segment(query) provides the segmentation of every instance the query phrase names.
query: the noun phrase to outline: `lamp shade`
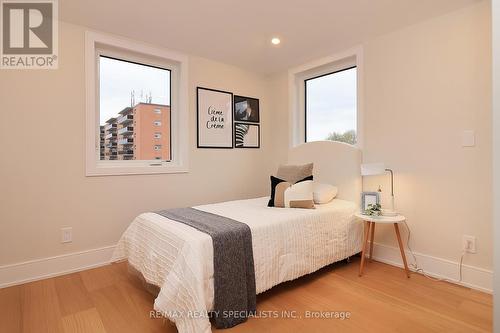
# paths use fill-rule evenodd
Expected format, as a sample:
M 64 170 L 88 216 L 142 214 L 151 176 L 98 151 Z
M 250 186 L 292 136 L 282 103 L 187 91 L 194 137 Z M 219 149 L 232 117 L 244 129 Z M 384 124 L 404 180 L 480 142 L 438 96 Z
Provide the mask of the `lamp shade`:
M 361 175 L 364 176 L 368 176 L 384 174 L 386 172 L 386 168 L 384 163 L 368 163 L 366 164 L 361 164 Z

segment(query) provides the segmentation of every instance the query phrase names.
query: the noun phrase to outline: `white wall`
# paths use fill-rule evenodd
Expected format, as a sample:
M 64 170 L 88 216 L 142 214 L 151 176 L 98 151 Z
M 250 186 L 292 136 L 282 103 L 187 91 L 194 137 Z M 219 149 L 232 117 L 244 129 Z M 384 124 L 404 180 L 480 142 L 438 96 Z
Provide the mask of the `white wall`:
M 412 232 L 412 246 L 426 268 L 451 278 L 458 278 L 457 263 L 462 252 L 462 234 L 471 235 L 477 238 L 477 254 L 467 254 L 463 262 L 470 267 L 464 271 L 470 283 L 476 282 L 486 289 L 491 289 L 492 247 L 492 221 L 491 90 L 491 26 L 489 1 L 484 0 L 475 5 L 364 42 L 362 46 L 364 51 L 364 161 L 369 162 L 384 162 L 396 171 L 396 208 L 407 216 Z M 272 78 L 275 95 L 282 101 L 272 117 L 280 120 L 274 127 L 273 147 L 275 151 L 284 152 L 288 144 L 288 132 L 275 127 L 282 126 L 288 130 L 287 81 L 285 72 Z M 399 252 L 390 249 L 397 246 L 393 228 L 380 226 L 376 233 L 377 250 L 384 251 L 378 258 L 390 261 L 399 260 Z M 365 190 L 377 190 L 379 183 L 384 190 L 383 201 L 388 205 L 390 186 L 388 176 L 365 178 Z M 469 129 L 476 130 L 476 146 L 472 148 L 461 148 L 461 131 Z
M 84 27 L 62 23 L 60 27 L 60 64 L 58 70 L 0 71 L 0 141 L 4 142 L 0 159 L 0 196 L 0 266 L 29 260 L 96 248 L 115 244 L 122 233 L 136 215 L 145 211 L 266 195 L 268 190 L 269 161 L 272 157 L 270 141 L 271 130 L 268 86 L 264 78 L 235 67 L 200 58 L 189 57 L 190 147 L 190 173 L 184 174 L 97 177 L 85 177 L 85 98 L 84 75 Z M 228 91 L 260 99 L 262 131 L 261 149 L 236 149 L 230 150 L 196 149 L 196 89 L 197 85 Z M 73 226 L 73 244 L 60 244 L 60 230 L 62 226 Z
M 493 221 L 494 225 L 494 266 L 495 270 L 494 279 L 494 332 L 500 332 L 500 241 L 500 152 L 500 0 L 492 0 L 492 20 L 493 34 L 492 38 L 493 52 L 493 143 L 493 159 L 494 195 L 493 199 L 494 217 Z
M 474 235 L 477 240 L 477 254 L 466 256 L 465 263 L 487 269 L 492 268 L 492 229 L 491 200 L 492 196 L 491 121 L 491 47 L 490 8 L 488 1 L 483 1 L 477 5 L 389 34 L 368 42 L 364 44 L 365 67 L 365 137 L 364 160 L 369 162 L 382 161 L 396 171 L 396 208 L 406 215 L 413 234 L 413 246 L 415 251 L 441 258 L 457 261 L 462 253 L 462 235 Z M 476 130 L 476 147 L 463 149 L 461 138 L 462 130 Z M 388 177 L 366 179 L 367 189 L 376 190 L 379 183 L 388 195 L 389 191 Z M 376 240 L 384 244 L 396 245 L 391 229 L 381 229 Z

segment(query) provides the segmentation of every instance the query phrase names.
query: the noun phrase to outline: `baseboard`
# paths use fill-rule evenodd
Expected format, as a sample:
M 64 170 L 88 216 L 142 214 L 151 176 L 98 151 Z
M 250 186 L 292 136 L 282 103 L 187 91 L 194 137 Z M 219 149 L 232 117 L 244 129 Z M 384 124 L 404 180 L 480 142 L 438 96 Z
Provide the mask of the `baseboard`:
M 0 288 L 2 288 L 52 277 L 71 273 L 109 264 L 115 245 L 78 252 L 72 253 L 46 258 L 34 260 L 8 265 L 0 266 Z
M 108 246 L 100 248 L 57 256 L 8 265 L 0 266 L 0 288 L 2 288 L 61 275 L 72 273 L 105 265 L 109 263 L 115 246 Z M 459 277 L 459 263 L 419 253 L 415 253 L 419 264 L 428 275 L 439 278 L 445 278 L 453 281 L 457 281 Z M 468 265 L 463 265 L 463 281 L 454 283 L 492 294 L 493 275 L 492 271 Z M 399 250 L 398 248 L 378 243 L 374 243 L 374 259 L 394 266 L 403 267 Z M 407 252 L 408 264 L 413 263 L 410 253 Z
M 464 264 L 462 267 L 462 281 L 458 283 L 459 275 L 459 262 L 452 261 L 423 254 L 415 252 L 414 253 L 420 267 L 425 271 L 427 275 L 438 278 L 445 278 L 454 283 L 489 293 L 493 293 L 493 271 Z M 402 261 L 399 248 L 377 243 L 374 243 L 374 249 L 373 258 L 377 261 L 383 262 L 394 266 L 403 267 Z M 406 250 L 406 255 L 409 265 L 414 262 L 410 253 Z

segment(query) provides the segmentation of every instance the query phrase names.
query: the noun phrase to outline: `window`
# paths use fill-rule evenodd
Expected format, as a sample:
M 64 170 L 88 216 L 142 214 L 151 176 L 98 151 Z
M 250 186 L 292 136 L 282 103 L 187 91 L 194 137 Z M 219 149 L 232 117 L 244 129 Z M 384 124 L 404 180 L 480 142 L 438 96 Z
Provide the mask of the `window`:
M 135 143 L 140 146 L 146 145 L 151 138 L 145 135 L 152 130 L 147 127 L 150 110 L 159 110 L 161 115 L 161 108 L 156 107 L 159 105 L 166 110 L 170 110 L 171 73 L 169 69 L 131 61 L 127 59 L 108 56 L 105 51 L 99 54 L 99 111 L 100 125 L 104 127 L 104 139 L 118 144 L 116 150 L 112 155 L 106 153 L 111 149 L 105 146 L 103 158 L 100 154 L 102 160 L 116 159 L 121 160 L 152 160 L 156 158 L 152 152 L 144 149 L 131 152 L 131 146 Z M 162 129 L 166 134 L 170 133 L 170 114 L 164 115 L 166 125 Z M 171 156 L 170 147 L 166 147 L 162 153 L 162 159 L 169 162 Z M 160 126 L 162 121 L 155 121 L 154 126 Z M 141 129 L 137 128 L 137 122 L 141 123 Z M 133 140 L 128 139 L 133 136 Z
M 352 67 L 310 78 L 305 80 L 305 142 L 327 140 L 338 141 L 354 145 L 357 143 L 357 67 Z
M 154 148 L 155 151 L 161 150 L 162 146 L 160 145 L 155 145 Z
M 85 58 L 87 101 L 87 117 L 86 172 L 87 176 L 102 175 L 160 173 L 187 172 L 188 142 L 187 131 L 188 124 L 187 95 L 187 57 L 175 52 L 159 49 L 106 35 L 90 32 L 86 32 Z M 163 148 L 160 152 L 153 149 L 156 136 L 152 138 L 151 133 L 159 133 L 159 138 L 169 138 L 161 141 Z M 160 156 L 161 163 L 157 161 Z
M 162 137 L 161 133 L 158 132 L 154 134 L 154 138 L 156 139 L 160 139 Z
M 330 139 L 352 143 L 359 148 L 363 148 L 363 111 L 364 107 L 363 78 L 363 46 L 358 46 L 324 58 L 292 68 L 288 72 L 288 89 L 290 114 L 289 139 L 290 148 L 308 142 Z

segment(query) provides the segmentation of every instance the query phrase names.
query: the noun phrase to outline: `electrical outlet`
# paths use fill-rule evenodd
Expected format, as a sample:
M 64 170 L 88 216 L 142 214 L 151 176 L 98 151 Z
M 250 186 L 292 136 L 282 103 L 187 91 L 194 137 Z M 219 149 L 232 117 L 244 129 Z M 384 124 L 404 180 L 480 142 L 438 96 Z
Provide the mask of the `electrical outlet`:
M 468 253 L 476 253 L 476 239 L 474 236 L 464 235 L 463 236 L 463 250 Z
M 72 227 L 63 227 L 65 228 L 61 228 L 61 243 L 67 243 L 72 242 Z

